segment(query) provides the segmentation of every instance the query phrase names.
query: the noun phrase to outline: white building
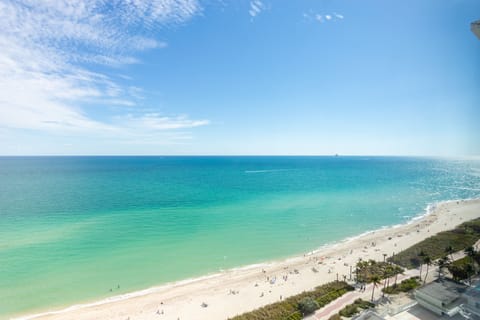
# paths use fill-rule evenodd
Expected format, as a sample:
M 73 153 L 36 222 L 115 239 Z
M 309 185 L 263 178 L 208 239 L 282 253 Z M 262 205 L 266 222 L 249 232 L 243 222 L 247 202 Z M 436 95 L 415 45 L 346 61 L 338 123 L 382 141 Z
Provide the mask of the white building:
M 440 316 L 447 315 L 451 317 L 457 314 L 461 311 L 460 305 L 466 301 L 461 295 L 466 291 L 466 286 L 447 280 L 439 281 L 432 282 L 416 290 L 414 294 L 418 304 L 436 314 Z

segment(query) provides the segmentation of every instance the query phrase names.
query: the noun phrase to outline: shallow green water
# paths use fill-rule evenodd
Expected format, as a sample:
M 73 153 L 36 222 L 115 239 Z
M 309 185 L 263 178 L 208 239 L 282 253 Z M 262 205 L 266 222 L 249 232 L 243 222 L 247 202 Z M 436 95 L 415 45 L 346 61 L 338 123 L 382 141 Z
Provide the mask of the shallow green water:
M 51 309 L 145 288 L 162 283 L 215 272 L 219 270 L 298 254 L 341 239 L 383 226 L 401 223 L 423 212 L 428 204 L 442 200 L 480 197 L 480 161 L 367 157 L 34 157 L 30 158 L 0 157 L 0 318 Z

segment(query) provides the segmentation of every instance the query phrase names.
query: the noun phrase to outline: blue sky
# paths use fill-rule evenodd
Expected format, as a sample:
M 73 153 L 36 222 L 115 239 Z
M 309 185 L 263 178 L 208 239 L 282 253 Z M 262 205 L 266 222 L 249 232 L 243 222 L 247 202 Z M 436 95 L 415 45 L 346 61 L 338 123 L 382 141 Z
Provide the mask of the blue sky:
M 480 42 L 470 30 L 470 23 L 480 18 L 480 2 L 476 0 L 407 0 L 397 1 L 363 0 L 287 1 L 249 0 L 226 1 L 216 0 L 114 0 L 110 1 L 94 0 L 72 3 L 68 1 L 4 1 L 0 4 L 0 154 L 14 155 L 123 154 L 236 155 L 240 154 L 309 155 L 334 154 L 480 156 Z

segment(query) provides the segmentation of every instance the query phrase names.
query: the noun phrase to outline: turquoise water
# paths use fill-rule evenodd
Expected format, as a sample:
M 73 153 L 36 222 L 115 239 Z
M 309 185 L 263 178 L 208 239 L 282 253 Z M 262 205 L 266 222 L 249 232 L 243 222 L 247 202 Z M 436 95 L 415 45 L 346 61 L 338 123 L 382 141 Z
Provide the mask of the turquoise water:
M 380 227 L 404 222 L 421 213 L 429 203 L 450 199 L 480 197 L 480 161 L 470 161 L 408 158 L 360 157 L 0 157 L 0 318 L 57 308 L 150 287 L 159 284 L 214 272 L 219 270 L 298 254 L 338 240 Z

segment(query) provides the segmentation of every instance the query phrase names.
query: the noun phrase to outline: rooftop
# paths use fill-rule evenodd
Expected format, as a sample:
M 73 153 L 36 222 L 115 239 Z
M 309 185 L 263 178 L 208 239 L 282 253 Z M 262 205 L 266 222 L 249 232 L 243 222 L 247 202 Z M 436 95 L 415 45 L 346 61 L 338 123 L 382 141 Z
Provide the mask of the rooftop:
M 446 280 L 441 281 L 435 281 L 428 284 L 418 289 L 417 291 L 424 294 L 429 296 L 434 299 L 441 302 L 445 305 L 449 305 L 460 297 L 460 295 L 466 291 L 466 287 L 465 286 L 452 281 Z
M 454 315 L 455 316 L 450 317 L 446 315 L 440 317 L 436 314 L 426 309 L 419 305 L 417 305 L 407 310 L 393 316 L 386 318 L 389 320 L 447 320 L 466 320 L 462 315 L 458 314 Z M 471 320 L 478 320 L 472 317 Z

